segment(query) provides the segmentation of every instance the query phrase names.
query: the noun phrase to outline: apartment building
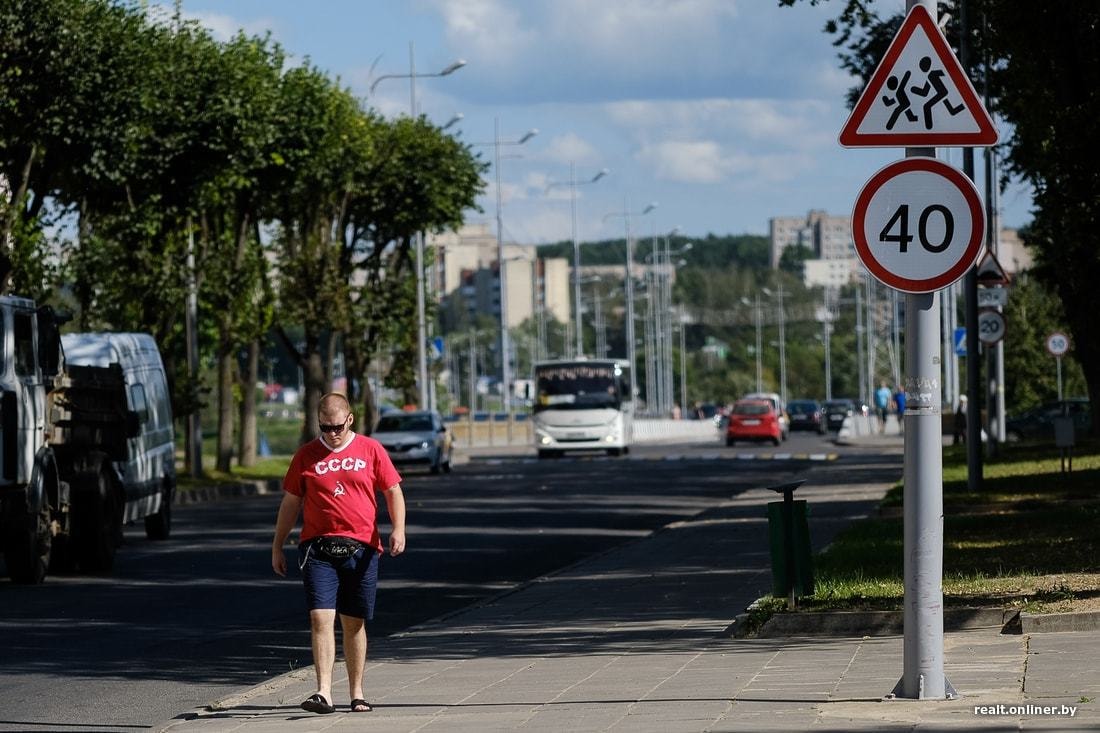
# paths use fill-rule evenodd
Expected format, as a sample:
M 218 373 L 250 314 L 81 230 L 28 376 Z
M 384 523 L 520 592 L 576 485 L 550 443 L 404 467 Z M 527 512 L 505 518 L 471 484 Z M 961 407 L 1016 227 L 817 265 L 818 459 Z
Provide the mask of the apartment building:
M 499 319 L 501 313 L 500 292 L 500 266 L 496 237 L 487 222 L 466 224 L 459 232 L 449 232 L 428 238 L 435 256 L 432 280 L 435 295 L 453 320 L 461 310 L 468 315 L 483 314 Z M 515 328 L 540 311 L 561 322 L 568 323 L 572 317 L 569 261 L 564 258 L 540 258 L 535 246 L 504 242 L 503 246 L 506 299 L 506 318 L 509 328 Z

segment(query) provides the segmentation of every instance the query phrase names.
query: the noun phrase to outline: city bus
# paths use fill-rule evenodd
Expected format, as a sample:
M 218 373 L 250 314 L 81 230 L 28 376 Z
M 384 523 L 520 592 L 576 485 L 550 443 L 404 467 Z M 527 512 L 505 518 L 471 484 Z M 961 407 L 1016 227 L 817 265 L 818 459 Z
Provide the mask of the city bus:
M 602 450 L 615 457 L 628 452 L 632 441 L 633 387 L 628 361 L 615 359 L 576 359 L 538 362 L 534 365 L 533 434 L 539 458 L 556 457 L 567 451 Z

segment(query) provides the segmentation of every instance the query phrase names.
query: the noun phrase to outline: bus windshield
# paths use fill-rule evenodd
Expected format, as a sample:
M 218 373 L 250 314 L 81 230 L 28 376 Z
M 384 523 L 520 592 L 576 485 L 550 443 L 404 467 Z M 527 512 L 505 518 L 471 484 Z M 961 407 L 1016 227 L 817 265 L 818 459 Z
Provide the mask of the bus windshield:
M 579 409 L 608 408 L 619 409 L 624 387 L 620 369 L 615 364 L 587 363 L 542 365 L 535 368 L 537 395 L 534 407 L 535 412 L 550 409 Z

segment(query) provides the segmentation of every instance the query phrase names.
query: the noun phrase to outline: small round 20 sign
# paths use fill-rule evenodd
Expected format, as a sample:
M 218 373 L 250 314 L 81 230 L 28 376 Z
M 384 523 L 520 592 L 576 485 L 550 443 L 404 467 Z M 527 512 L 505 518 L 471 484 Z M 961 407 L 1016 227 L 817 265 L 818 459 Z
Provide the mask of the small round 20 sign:
M 927 293 L 942 289 L 959 280 L 975 263 L 981 252 L 985 229 L 985 218 L 979 195 L 972 182 L 960 171 L 934 158 L 912 157 L 891 163 L 875 173 L 859 193 L 852 216 L 853 236 L 858 257 L 871 274 L 883 284 L 904 292 Z

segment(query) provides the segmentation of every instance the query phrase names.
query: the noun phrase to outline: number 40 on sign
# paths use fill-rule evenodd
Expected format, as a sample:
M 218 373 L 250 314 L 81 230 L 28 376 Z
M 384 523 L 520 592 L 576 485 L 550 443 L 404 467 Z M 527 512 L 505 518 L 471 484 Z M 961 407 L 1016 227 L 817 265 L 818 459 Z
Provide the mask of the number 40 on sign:
M 857 198 L 852 219 L 857 256 L 872 275 L 883 284 L 904 292 L 919 293 L 933 292 L 956 282 L 973 266 L 981 251 L 985 228 L 985 219 L 979 195 L 972 182 L 960 171 L 936 159 L 917 157 L 894 162 L 881 169 L 864 186 Z

